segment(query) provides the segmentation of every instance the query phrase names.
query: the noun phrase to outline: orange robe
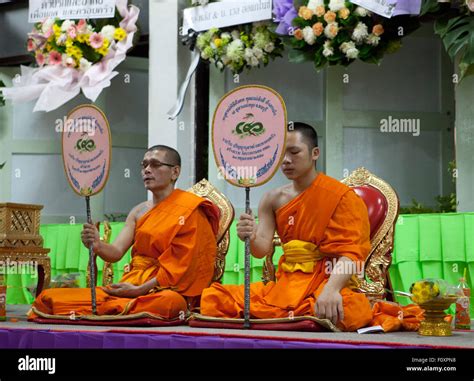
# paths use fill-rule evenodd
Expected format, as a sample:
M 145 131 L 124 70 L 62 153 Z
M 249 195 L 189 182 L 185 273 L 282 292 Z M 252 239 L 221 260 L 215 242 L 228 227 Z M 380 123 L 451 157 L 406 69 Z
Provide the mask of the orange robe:
M 209 286 L 213 277 L 216 252 L 216 236 L 218 228 L 219 210 L 210 202 L 191 193 L 175 189 L 169 196 L 145 214 L 137 221 L 132 254 L 131 270 L 119 281 L 140 285 L 156 277 L 160 290 L 134 299 L 109 296 L 101 287 L 97 287 L 97 315 L 119 315 L 146 312 L 168 319 L 180 317 L 187 311 L 188 301 L 199 296 L 204 288 Z M 30 320 L 38 316 L 36 312 L 51 315 L 62 315 L 75 316 L 91 314 L 91 293 L 89 288 L 69 289 L 54 288 L 43 291 L 34 302 L 29 316 Z
M 321 259 L 314 261 L 308 273 L 295 268 L 292 273 L 281 268 L 290 268 L 295 265 L 287 263 L 286 253 L 281 257 L 276 275 L 276 282 L 270 282 L 265 285 L 261 282 L 253 283 L 251 287 L 251 318 L 287 318 L 293 316 L 314 315 L 315 302 L 329 279 L 331 269 L 339 257 L 348 257 L 361 268 L 370 250 L 370 228 L 367 209 L 362 199 L 357 196 L 352 189 L 334 179 L 320 173 L 306 190 L 276 211 L 276 227 L 283 246 L 294 241 L 303 241 L 318 249 Z M 233 318 L 243 317 L 244 300 L 243 295 L 243 286 L 215 284 L 204 290 L 201 299 L 201 314 L 211 316 Z M 353 291 L 347 286 L 341 290 L 345 319 L 338 323 L 338 328 L 347 331 L 354 331 L 369 324 L 373 318 L 370 304 L 365 295 Z

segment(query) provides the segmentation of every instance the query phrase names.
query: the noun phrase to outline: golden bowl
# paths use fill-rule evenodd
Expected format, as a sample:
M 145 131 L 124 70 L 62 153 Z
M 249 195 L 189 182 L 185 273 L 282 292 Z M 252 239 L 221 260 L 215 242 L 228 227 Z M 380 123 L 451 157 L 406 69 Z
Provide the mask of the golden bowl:
M 428 302 L 419 304 L 420 307 L 425 310 L 425 319 L 420 323 L 419 334 L 425 336 L 452 336 L 451 324 L 444 319 L 446 316 L 444 310 L 448 309 L 452 303 L 455 303 L 458 298 L 457 296 L 445 296 L 447 297 L 437 298 Z

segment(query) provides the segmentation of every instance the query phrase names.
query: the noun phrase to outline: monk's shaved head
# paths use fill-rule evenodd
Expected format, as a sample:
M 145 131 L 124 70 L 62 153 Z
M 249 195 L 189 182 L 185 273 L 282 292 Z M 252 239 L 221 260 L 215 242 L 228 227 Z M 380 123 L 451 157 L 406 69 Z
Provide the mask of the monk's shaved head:
M 177 150 L 171 147 L 164 145 L 155 145 L 151 147 L 145 152 L 160 151 L 165 152 L 165 157 L 167 161 L 167 164 L 171 164 L 174 165 L 182 167 L 181 166 L 181 159 L 180 155 Z
M 316 132 L 314 128 L 306 123 L 300 122 L 293 122 L 288 125 L 288 132 L 298 132 L 308 147 L 310 153 L 314 148 L 318 147 L 318 137 Z

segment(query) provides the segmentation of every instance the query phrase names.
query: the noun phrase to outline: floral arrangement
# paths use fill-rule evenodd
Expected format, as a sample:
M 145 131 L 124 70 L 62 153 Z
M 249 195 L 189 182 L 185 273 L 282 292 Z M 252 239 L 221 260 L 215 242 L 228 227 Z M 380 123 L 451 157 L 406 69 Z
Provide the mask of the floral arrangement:
M 117 25 L 104 25 L 101 30 L 97 30 L 97 26 L 83 19 L 77 22 L 73 20 L 63 20 L 49 18 L 42 22 L 36 23 L 33 30 L 29 35 L 27 46 L 28 51 L 34 54 L 38 66 L 42 67 L 45 65 L 60 65 L 71 68 L 75 68 L 85 72 L 94 64 L 99 62 L 111 52 L 111 50 L 116 49 L 117 43 L 123 40 L 127 37 L 127 33 L 124 29 Z
M 326 64 L 333 65 L 342 65 L 346 66 L 358 59 L 365 62 L 378 63 L 385 53 L 397 51 L 400 46 L 401 37 L 394 33 L 390 20 L 373 14 L 366 9 L 344 0 L 305 0 L 297 11 L 297 16 L 292 21 L 293 28 L 290 32 L 292 50 L 289 55 L 290 60 L 294 62 L 301 62 L 307 60 L 313 61 L 316 68 L 321 70 Z
M 9 88 L 0 88 L 6 98 L 18 103 L 38 99 L 33 111 L 51 111 L 61 106 L 82 92 L 86 97 L 94 102 L 103 90 L 111 84 L 111 79 L 119 73 L 113 70 L 126 58 L 127 51 L 132 47 L 137 28 L 136 24 L 140 10 L 132 4 L 129 8 L 126 0 L 116 0 L 116 19 L 104 20 L 63 20 L 47 19 L 40 23 L 35 24 L 33 31 L 28 35 L 27 48 L 34 56 L 38 67 L 21 67 L 21 76 L 13 81 L 14 86 Z
M 196 40 L 196 47 L 200 53 L 202 59 L 213 64 L 222 71 L 228 68 L 235 74 L 241 73 L 245 69 L 251 69 L 257 67 L 266 66 L 270 61 L 281 56 L 284 49 L 283 42 L 273 30 L 273 23 L 270 21 L 266 22 L 258 22 L 250 24 L 244 24 L 233 27 L 219 29 L 213 28 L 207 31 L 199 33 Z M 190 0 L 192 6 L 203 6 L 218 1 L 214 0 Z
M 440 279 L 424 279 L 413 283 L 410 288 L 410 296 L 413 301 L 418 304 L 422 305 L 429 302 L 445 298 L 454 298 L 462 296 L 462 291 L 444 280 Z
M 214 28 L 202 33 L 197 36 L 196 46 L 200 53 L 202 59 L 207 60 L 221 70 L 228 68 L 235 74 L 240 73 L 246 68 L 249 69 L 263 65 L 266 66 L 271 60 L 282 56 L 283 46 L 282 40 L 274 33 L 270 29 L 270 23 L 260 22 L 258 23 L 240 25 L 234 28 L 225 28 L 221 30 Z

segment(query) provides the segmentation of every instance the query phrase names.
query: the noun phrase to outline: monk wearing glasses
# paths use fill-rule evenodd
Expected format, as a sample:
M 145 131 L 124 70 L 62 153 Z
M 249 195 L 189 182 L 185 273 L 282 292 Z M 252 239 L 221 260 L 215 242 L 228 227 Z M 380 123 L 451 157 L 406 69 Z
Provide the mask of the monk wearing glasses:
M 175 188 L 175 184 L 180 174 L 181 160 L 179 153 L 173 148 L 162 145 L 156 145 L 147 150 L 141 163 L 141 172 L 145 188 L 153 193 L 152 200 L 143 202 L 132 209 L 127 218 L 124 227 L 111 245 L 100 240 L 99 232 L 94 225 L 85 223 L 81 236 L 83 244 L 87 247 L 92 246 L 94 253 L 107 262 L 118 262 L 132 246 L 132 260 L 129 272 L 125 273 L 119 283 L 97 288 L 97 315 L 121 315 L 145 312 L 167 319 L 175 319 L 184 316 L 190 304 L 198 300 L 204 288 L 209 286 L 213 276 L 216 251 L 216 235 L 218 230 L 219 212 L 218 208 L 210 202 L 191 193 Z M 30 319 L 40 316 L 55 315 L 90 315 L 92 311 L 90 288 L 79 289 L 49 289 L 42 292 L 36 299 L 29 314 Z

